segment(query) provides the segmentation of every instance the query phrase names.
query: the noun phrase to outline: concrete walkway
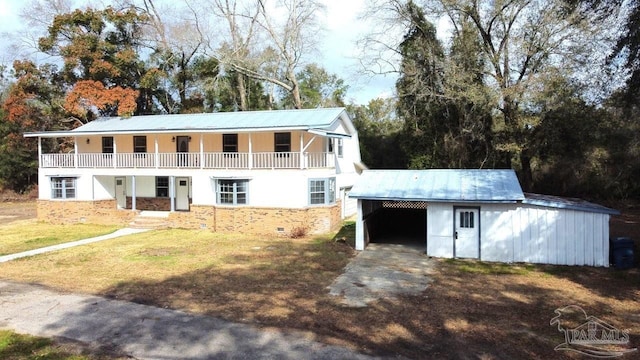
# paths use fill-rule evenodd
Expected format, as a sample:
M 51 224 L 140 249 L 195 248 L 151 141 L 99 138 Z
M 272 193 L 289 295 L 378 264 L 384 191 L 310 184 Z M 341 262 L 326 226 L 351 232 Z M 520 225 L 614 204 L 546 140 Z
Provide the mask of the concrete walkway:
M 337 278 L 329 287 L 331 295 L 339 296 L 343 305 L 351 307 L 365 307 L 370 302 L 384 298 L 392 298 L 399 294 L 418 295 L 424 291 L 431 280 L 429 275 L 433 270 L 433 265 L 422 249 L 400 244 L 371 243 L 346 266 L 344 273 Z
M 110 234 L 105 235 L 81 240 L 64 243 L 50 246 L 8 255 L 0 256 L 0 263 L 14 260 L 20 258 L 27 257 L 49 252 L 60 250 L 105 240 L 128 235 L 149 231 L 149 229 L 141 229 L 123 228 L 125 229 L 120 229 Z
M 93 296 L 56 292 L 39 286 L 0 281 L 0 328 L 9 328 L 17 332 L 47 337 L 61 337 L 78 341 L 98 348 L 102 347 L 121 352 L 139 359 L 335 359 L 370 359 L 370 357 L 339 347 L 322 344 L 297 333 L 283 333 L 273 330 L 262 330 L 248 325 L 231 323 L 210 317 Z

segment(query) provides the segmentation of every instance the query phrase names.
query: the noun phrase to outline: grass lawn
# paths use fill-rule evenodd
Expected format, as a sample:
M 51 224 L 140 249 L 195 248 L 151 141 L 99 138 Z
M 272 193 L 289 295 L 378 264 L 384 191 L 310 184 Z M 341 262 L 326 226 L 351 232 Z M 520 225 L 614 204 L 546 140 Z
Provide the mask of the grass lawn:
M 611 269 L 557 266 L 489 264 L 475 261 L 433 259 L 435 270 L 432 283 L 421 295 L 379 300 L 364 308 L 346 308 L 328 294 L 327 286 L 340 274 L 354 252 L 348 244 L 334 241 L 332 236 L 296 239 L 216 234 L 209 231 L 164 230 L 149 232 L 0 264 L 0 278 L 39 283 L 61 289 L 95 294 L 157 306 L 184 310 L 262 326 L 305 331 L 312 338 L 332 344 L 350 346 L 364 353 L 393 356 L 397 354 L 412 358 L 469 358 L 492 359 L 570 358 L 574 355 L 554 351 L 554 347 L 563 342 L 563 334 L 549 324 L 555 309 L 569 305 L 582 306 L 586 312 L 630 333 L 631 347 L 640 347 L 640 274 L 637 269 L 622 272 Z M 353 236 L 352 226 L 347 226 L 336 238 Z
M 5 330 L 0 330 L 0 359 L 16 360 L 21 359 L 73 360 L 103 360 L 121 358 L 114 355 L 104 354 L 91 350 L 85 349 L 78 344 L 73 344 L 67 343 L 63 344 L 54 342 L 50 339 L 19 334 Z
M 43 223 L 39 223 L 33 220 L 27 220 L 9 223 L 11 224 L 0 226 L 0 256 L 34 249 L 57 244 L 83 239 L 111 233 L 119 228 L 114 226 L 91 225 L 87 224 L 69 225 L 52 225 Z

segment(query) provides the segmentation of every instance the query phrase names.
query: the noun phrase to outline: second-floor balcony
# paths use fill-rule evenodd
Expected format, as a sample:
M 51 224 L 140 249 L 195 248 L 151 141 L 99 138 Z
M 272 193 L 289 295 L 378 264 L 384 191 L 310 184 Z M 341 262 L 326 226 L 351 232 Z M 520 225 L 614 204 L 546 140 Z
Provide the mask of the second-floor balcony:
M 142 168 L 173 169 L 298 169 L 331 168 L 335 167 L 334 153 L 320 152 L 259 152 L 253 153 L 223 152 L 179 153 L 78 153 L 40 154 L 40 168 L 123 168 L 127 169 Z

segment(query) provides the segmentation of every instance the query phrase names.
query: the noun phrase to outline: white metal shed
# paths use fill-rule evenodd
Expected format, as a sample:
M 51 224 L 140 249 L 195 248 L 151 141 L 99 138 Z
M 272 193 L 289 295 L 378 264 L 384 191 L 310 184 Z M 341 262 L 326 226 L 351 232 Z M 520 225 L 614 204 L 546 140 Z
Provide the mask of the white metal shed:
M 619 212 L 602 206 L 577 199 L 562 198 L 553 196 L 523 193 L 514 170 L 439 170 L 368 170 L 363 172 L 350 193 L 351 197 L 357 199 L 356 250 L 363 250 L 370 241 L 375 230 L 380 227 L 380 219 L 375 216 L 388 202 L 426 202 L 426 223 L 426 238 L 424 242 L 427 255 L 448 258 L 474 258 L 487 261 L 506 262 L 523 262 L 570 265 L 609 266 L 609 217 Z

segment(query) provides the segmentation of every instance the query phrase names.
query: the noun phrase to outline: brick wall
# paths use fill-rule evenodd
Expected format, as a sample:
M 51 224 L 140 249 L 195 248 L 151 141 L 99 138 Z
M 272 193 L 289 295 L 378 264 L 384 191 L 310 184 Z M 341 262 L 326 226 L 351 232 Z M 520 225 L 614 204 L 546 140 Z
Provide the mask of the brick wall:
M 334 206 L 311 207 L 300 209 L 243 207 L 222 207 L 191 205 L 189 212 L 178 211 L 169 214 L 168 224 L 172 228 L 201 229 L 205 228 L 215 232 L 224 232 L 262 234 L 279 234 L 287 236 L 298 227 L 304 229 L 307 234 L 326 233 L 337 229 L 341 224 L 341 204 L 339 200 Z M 57 224 L 65 224 L 82 222 L 100 224 L 111 224 L 127 226 L 138 213 L 130 210 L 117 210 L 115 200 L 95 201 L 56 201 L 38 200 L 38 219 Z M 145 203 L 161 205 L 162 201 Z
M 48 222 L 54 224 L 62 224 L 85 223 L 111 225 L 128 225 L 138 213 L 127 210 L 118 210 L 116 204 L 116 200 L 84 201 L 61 201 L 37 200 L 37 215 L 39 220 Z

